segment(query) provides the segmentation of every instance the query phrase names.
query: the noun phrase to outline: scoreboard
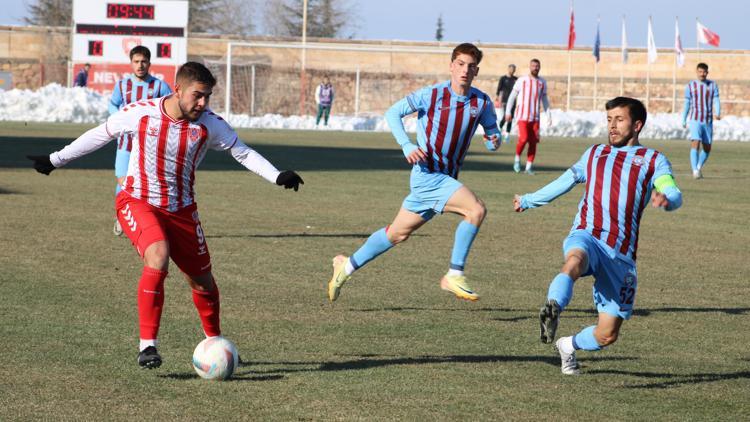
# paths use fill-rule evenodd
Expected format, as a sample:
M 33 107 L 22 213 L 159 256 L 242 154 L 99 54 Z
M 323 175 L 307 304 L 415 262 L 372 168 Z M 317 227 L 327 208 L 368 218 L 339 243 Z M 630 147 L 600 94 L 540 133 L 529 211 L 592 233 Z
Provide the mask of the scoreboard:
M 177 68 L 187 60 L 187 44 L 188 2 L 169 0 L 129 0 L 119 1 L 97 0 L 74 0 L 73 5 L 72 57 L 73 67 L 69 80 L 73 79 L 86 62 L 91 64 L 88 80 L 88 87 L 102 93 L 111 91 L 115 82 L 131 72 L 129 53 L 132 48 L 139 45 L 147 46 L 151 52 L 151 74 L 166 81 L 173 89 Z

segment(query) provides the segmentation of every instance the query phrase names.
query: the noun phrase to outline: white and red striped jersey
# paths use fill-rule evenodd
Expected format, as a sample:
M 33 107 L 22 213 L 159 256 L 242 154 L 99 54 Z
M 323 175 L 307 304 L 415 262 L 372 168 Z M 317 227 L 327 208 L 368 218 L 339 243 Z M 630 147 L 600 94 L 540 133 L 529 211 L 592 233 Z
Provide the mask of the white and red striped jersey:
M 710 80 L 701 81 L 696 79 L 691 81 L 686 85 L 685 92 L 685 104 L 682 116 L 683 123 L 690 121 L 695 121 L 708 124 L 712 123 L 714 114 L 721 115 L 718 85 L 714 81 Z
M 156 100 L 142 101 L 130 104 L 108 118 L 104 124 L 87 132 L 62 150 L 49 155 L 54 167 L 59 167 L 104 145 L 124 133 L 132 134 L 134 139 L 132 153 L 123 188 L 125 192 L 154 206 L 174 212 L 194 203 L 194 185 L 195 171 L 209 149 L 230 151 L 234 158 L 247 168 L 271 182 L 275 182 L 280 172 L 270 163 L 238 139 L 236 132 L 220 117 L 208 109 L 195 121 L 175 120 L 165 113 L 164 102 L 167 96 Z
M 577 182 L 587 184 L 571 230 L 586 230 L 605 245 L 614 255 L 618 254 L 635 261 L 638 242 L 639 225 L 644 209 L 649 202 L 654 181 L 664 175 L 672 175 L 671 165 L 664 155 L 653 149 L 642 146 L 615 147 L 608 145 L 595 145 L 587 150 L 571 169 Z
M 549 109 L 549 103 L 547 93 L 547 85 L 546 80 L 541 77 L 534 77 L 530 75 L 519 77 L 514 86 L 505 108 L 505 115 L 509 115 L 514 105 L 517 104 L 515 114 L 517 121 L 538 121 L 540 118 L 542 104 L 545 109 Z

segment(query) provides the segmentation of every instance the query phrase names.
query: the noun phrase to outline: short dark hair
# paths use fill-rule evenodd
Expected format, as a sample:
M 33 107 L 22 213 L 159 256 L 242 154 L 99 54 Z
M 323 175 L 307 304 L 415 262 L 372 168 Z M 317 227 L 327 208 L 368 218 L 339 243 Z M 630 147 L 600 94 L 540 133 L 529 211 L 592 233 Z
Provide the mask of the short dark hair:
M 636 99 L 628 97 L 617 97 L 608 101 L 605 105 L 606 110 L 608 111 L 615 108 L 622 107 L 627 107 L 632 121 L 641 121 L 644 126 L 647 118 L 647 112 L 646 108 L 642 102 Z
M 455 47 L 452 53 L 451 62 L 454 61 L 459 54 L 466 54 L 472 56 L 476 61 L 477 66 L 481 62 L 483 55 L 482 51 L 477 48 L 474 44 L 470 43 L 462 43 Z
M 208 68 L 206 68 L 203 64 L 196 62 L 187 62 L 179 68 L 176 77 L 176 83 L 184 86 L 192 82 L 199 82 L 208 85 L 213 88 L 216 84 L 216 80 Z
M 708 72 L 709 69 L 707 64 L 702 62 L 700 64 L 699 62 L 696 68 L 697 69 L 703 69 Z
M 537 62 L 535 63 L 541 64 L 540 60 L 535 58 L 534 58 L 530 60 L 530 64 L 532 62 Z
M 135 55 L 138 54 L 143 55 L 146 59 L 146 60 L 150 61 L 151 56 L 151 52 L 150 51 L 147 47 L 140 45 L 131 49 L 129 55 L 130 59 L 132 60 Z
M 84 67 L 91 67 L 91 64 L 90 63 L 86 63 L 85 62 Z

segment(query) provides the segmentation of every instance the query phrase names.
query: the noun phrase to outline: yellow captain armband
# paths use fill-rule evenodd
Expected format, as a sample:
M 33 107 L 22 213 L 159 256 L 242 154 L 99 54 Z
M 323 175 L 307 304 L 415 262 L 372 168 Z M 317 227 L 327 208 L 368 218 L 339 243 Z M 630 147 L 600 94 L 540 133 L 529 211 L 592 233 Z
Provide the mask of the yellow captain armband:
M 672 187 L 676 189 L 680 189 L 677 186 L 675 181 L 672 175 L 666 174 L 668 175 L 663 175 L 659 177 L 654 181 L 654 185 L 655 189 L 659 192 L 663 192 L 667 188 Z

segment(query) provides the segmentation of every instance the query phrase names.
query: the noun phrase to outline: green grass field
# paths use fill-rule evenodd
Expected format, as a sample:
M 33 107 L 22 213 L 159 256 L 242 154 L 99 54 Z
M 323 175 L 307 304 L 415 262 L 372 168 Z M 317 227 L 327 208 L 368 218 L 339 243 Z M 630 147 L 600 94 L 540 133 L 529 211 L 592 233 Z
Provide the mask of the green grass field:
M 535 190 L 558 176 L 594 141 L 586 139 L 544 139 L 539 148 L 536 177 L 513 174 L 511 147 L 489 154 L 478 141 L 472 148 L 460 178 L 485 201 L 490 212 L 469 256 L 468 275 L 483 299 L 476 303 L 459 302 L 437 286 L 447 268 L 457 216 L 443 215 L 421 229 L 415 236 L 358 272 L 333 306 L 327 302 L 324 289 L 333 255 L 353 252 L 371 232 L 390 222 L 408 191 L 408 168 L 389 134 L 261 131 L 240 131 L 243 138 L 281 168 L 297 169 L 306 181 L 300 192 L 285 191 L 245 171 L 226 154 L 211 151 L 197 176 L 198 201 L 222 297 L 223 333 L 237 344 L 244 361 L 232 381 L 219 383 L 200 380 L 191 368 L 192 349 L 203 337 L 188 287 L 174 266 L 168 276 L 160 346 L 165 365 L 150 372 L 137 367 L 137 317 L 134 294 L 142 266 L 127 239 L 113 237 L 113 144 L 47 177 L 34 172 L 23 155 L 55 151 L 86 129 L 81 125 L 0 124 L 0 275 L 3 352 L 0 367 L 0 420 L 209 420 L 744 420 L 750 413 L 750 229 L 750 143 L 716 143 L 703 180 L 689 178 L 688 143 L 675 141 L 645 141 L 670 156 L 685 199 L 683 208 L 672 214 L 649 208 L 642 222 L 639 255 L 639 287 L 635 316 L 625 324 L 619 341 L 602 353 L 578 353 L 585 374 L 578 377 L 563 377 L 554 348 L 539 342 L 537 312 L 561 263 L 561 243 L 568 231 L 582 190 L 580 186 L 548 207 L 516 215 L 512 210 L 512 194 Z M 564 314 L 558 333 L 566 336 L 595 321 L 590 278 L 578 280 L 573 301 Z

